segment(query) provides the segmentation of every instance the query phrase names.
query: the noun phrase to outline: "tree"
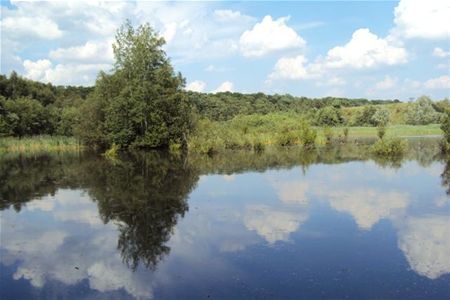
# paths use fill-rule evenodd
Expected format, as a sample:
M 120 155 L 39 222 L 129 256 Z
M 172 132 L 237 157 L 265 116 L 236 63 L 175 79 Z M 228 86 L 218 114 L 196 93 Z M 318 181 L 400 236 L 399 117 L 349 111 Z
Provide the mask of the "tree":
M 384 107 L 377 107 L 377 108 L 371 119 L 374 125 L 379 126 L 386 126 L 388 123 L 390 119 L 390 113 L 388 109 Z
M 411 103 L 407 111 L 406 118 L 406 123 L 414 125 L 423 125 L 440 122 L 441 114 L 434 109 L 432 100 L 426 96 L 422 96 L 415 101 L 417 102 Z
M 324 126 L 335 126 L 343 124 L 343 120 L 340 109 L 336 108 L 332 106 L 327 106 L 318 110 L 315 116 L 315 125 Z
M 148 24 L 142 25 L 135 30 L 128 20 L 117 32 L 116 41 L 113 46 L 114 54 L 116 60 L 112 74 L 101 73 L 98 77 L 93 95 L 88 98 L 82 110 L 82 120 L 78 132 L 83 140 L 87 143 L 108 146 L 116 144 L 123 148 L 132 147 L 147 148 L 165 147 L 172 143 L 185 144 L 190 125 L 190 105 L 183 91 L 185 81 L 180 72 L 176 75 L 162 47 L 165 43 Z

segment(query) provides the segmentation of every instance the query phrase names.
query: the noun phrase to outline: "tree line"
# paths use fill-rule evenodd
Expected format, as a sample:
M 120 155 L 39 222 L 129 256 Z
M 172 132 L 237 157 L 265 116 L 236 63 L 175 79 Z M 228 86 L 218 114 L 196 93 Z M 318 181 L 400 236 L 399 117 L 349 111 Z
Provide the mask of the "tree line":
M 115 60 L 113 69 L 108 73 L 100 72 L 93 87 L 56 86 L 25 79 L 13 71 L 9 77 L 0 74 L 0 136 L 10 136 L 19 137 L 44 134 L 53 135 L 76 136 L 87 145 L 106 148 L 116 145 L 122 148 L 133 147 L 137 148 L 182 147 L 186 145 L 189 135 L 195 128 L 197 120 L 225 121 L 241 115 L 263 115 L 271 113 L 284 112 L 296 113 L 316 126 L 377 126 L 389 122 L 390 113 L 385 104 L 398 104 L 400 100 L 384 100 L 352 99 L 337 97 L 316 98 L 296 97 L 289 95 L 268 95 L 261 93 L 247 94 L 226 92 L 220 93 L 199 93 L 185 90 L 185 79 L 175 71 L 162 47 L 165 42 L 147 23 L 136 28 L 128 21 L 119 28 L 113 48 Z M 412 124 L 427 124 L 440 122 L 449 106 L 449 100 L 434 102 L 427 97 L 422 97 L 408 108 L 406 122 Z M 345 110 L 352 109 L 350 118 L 344 114 Z

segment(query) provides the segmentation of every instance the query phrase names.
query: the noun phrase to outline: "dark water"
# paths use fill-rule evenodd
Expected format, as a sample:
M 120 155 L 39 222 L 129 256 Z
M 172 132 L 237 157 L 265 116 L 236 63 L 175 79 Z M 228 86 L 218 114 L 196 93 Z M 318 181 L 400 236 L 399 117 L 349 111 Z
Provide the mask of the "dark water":
M 133 154 L 116 161 L 110 161 L 91 155 L 65 155 L 7 156 L 0 159 L 1 258 L 0 299 L 127 299 L 132 298 L 179 299 L 450 299 L 450 203 L 449 199 L 450 163 L 437 155 L 436 140 L 413 140 L 411 149 L 405 157 L 392 160 L 371 158 L 364 146 L 351 145 L 304 153 L 297 149 L 267 151 L 260 155 L 238 152 L 212 157 L 169 155 L 161 153 Z

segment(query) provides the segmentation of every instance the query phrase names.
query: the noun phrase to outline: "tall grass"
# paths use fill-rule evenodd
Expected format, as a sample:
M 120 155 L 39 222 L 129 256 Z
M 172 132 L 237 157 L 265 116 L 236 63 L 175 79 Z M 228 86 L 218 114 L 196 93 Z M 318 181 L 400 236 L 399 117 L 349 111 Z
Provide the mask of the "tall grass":
M 39 136 L 28 137 L 18 138 L 8 137 L 0 138 L 0 153 L 14 153 L 47 152 L 72 152 L 81 151 L 83 147 L 77 139 L 72 137 L 56 136 L 51 136 L 41 135 Z

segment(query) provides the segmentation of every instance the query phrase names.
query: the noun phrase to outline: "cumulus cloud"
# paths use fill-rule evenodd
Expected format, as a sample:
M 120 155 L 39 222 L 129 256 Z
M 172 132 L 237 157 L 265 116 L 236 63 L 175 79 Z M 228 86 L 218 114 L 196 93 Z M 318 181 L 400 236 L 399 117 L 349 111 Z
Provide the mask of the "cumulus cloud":
M 290 204 L 300 204 L 304 205 L 308 204 L 308 199 L 306 193 L 309 188 L 309 182 L 298 180 L 300 181 L 295 181 L 275 182 L 272 184 L 274 187 L 280 200 L 285 203 Z
M 254 25 L 254 26 L 251 30 L 247 30 L 240 36 L 239 44 L 243 55 L 247 57 L 260 57 L 273 52 L 276 51 L 303 47 L 306 43 L 304 39 L 297 34 L 294 29 L 286 25 L 288 18 L 285 17 L 273 20 L 271 16 L 265 16 L 261 22 Z
M 186 90 L 197 92 L 203 92 L 206 86 L 206 83 L 202 81 L 198 80 L 191 82 L 186 86 Z
M 418 273 L 431 279 L 435 279 L 444 274 L 450 273 L 450 238 L 450 222 L 447 216 L 426 216 L 422 217 L 415 217 L 407 219 L 405 223 L 400 226 L 398 246 L 404 253 L 412 269 Z
M 266 206 L 260 205 L 262 206 L 255 206 L 249 207 L 245 216 L 244 219 L 245 226 L 250 230 L 254 230 L 270 244 L 272 244 L 278 241 L 284 241 L 288 240 L 290 234 L 298 230 L 299 226 L 307 220 L 308 216 L 305 212 L 301 213 L 289 211 L 278 211 Z
M 393 191 L 387 192 L 374 189 L 361 189 L 363 188 L 345 191 L 335 190 L 325 191 L 327 190 L 320 191 L 319 189 L 316 194 L 326 197 L 332 207 L 341 212 L 346 212 L 352 215 L 358 225 L 361 229 L 368 230 L 381 219 L 384 218 L 393 216 L 396 212 L 407 207 L 409 200 L 408 195 L 403 193 Z
M 309 72 L 307 64 L 307 59 L 302 55 L 298 55 L 294 57 L 283 57 L 278 60 L 275 65 L 272 72 L 268 77 L 269 81 L 279 79 L 292 79 L 290 80 L 299 79 L 305 79 L 314 76 L 314 74 Z
M 444 75 L 439 77 L 430 79 L 425 82 L 424 86 L 428 89 L 450 89 L 450 76 L 446 75 Z
M 406 0 L 401 0 L 396 8 L 394 12 L 395 16 L 394 21 L 396 25 L 393 32 L 400 37 L 412 38 L 435 39 L 444 39 L 450 37 L 450 2 L 446 0 L 432 0 L 428 1 Z
M 362 69 L 376 67 L 380 65 L 393 65 L 407 63 L 407 51 L 402 47 L 397 46 L 393 44 L 387 39 L 383 39 L 372 33 L 366 27 L 355 31 L 352 36 L 351 40 L 345 45 L 332 48 L 328 52 L 324 63 L 327 68 L 342 68 L 346 67 L 358 69 Z
M 433 56 L 434 56 L 442 58 L 450 57 L 450 52 L 448 51 L 446 51 L 439 47 L 435 47 L 437 48 L 434 48 L 433 53 L 432 52 Z
M 39 16 L 29 17 L 21 16 L 19 17 L 7 17 L 3 19 L 0 23 L 2 31 L 8 31 L 13 32 L 17 35 L 24 36 L 37 36 L 44 39 L 56 39 L 61 37 L 63 33 L 55 22 L 45 17 L 37 17 Z
M 398 78 L 389 76 L 390 75 L 386 75 L 383 80 L 380 81 L 375 84 L 375 89 L 380 90 L 388 90 L 393 88 L 397 85 L 398 81 Z
M 234 85 L 233 83 L 229 81 L 225 81 L 216 88 L 213 92 L 213 93 L 224 92 L 233 92 L 234 90 Z
M 70 61 L 83 62 L 94 62 L 96 63 L 101 62 L 112 63 L 113 59 L 112 40 L 106 40 L 104 41 L 87 41 L 84 45 L 65 48 L 60 48 L 50 51 L 49 56 L 53 60 L 66 62 Z
M 75 85 L 87 85 L 92 83 L 95 79 L 99 70 L 109 70 L 111 66 L 110 64 L 75 64 L 71 63 L 67 64 L 58 64 L 54 66 L 48 59 L 34 61 L 26 60 L 23 63 L 25 71 L 25 76 L 27 78 L 44 82 L 50 82 L 54 84 L 59 84 L 64 85 L 68 84 Z

